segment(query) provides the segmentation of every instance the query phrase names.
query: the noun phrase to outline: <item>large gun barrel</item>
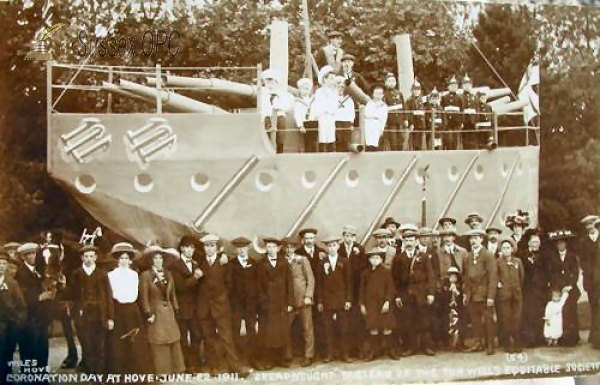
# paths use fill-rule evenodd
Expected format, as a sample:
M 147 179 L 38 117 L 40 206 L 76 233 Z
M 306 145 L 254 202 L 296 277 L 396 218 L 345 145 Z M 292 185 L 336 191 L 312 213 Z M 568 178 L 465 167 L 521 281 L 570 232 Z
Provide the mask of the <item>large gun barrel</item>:
M 257 93 L 257 90 L 255 86 L 216 78 L 198 78 L 167 75 L 166 78 L 166 86 L 179 87 L 192 87 L 194 91 L 207 91 L 213 93 L 219 93 L 232 94 L 250 97 L 256 97 Z M 149 86 L 156 86 L 156 78 L 150 77 L 146 79 Z
M 519 110 L 521 110 L 529 104 L 529 103 L 530 102 L 526 101 L 517 100 L 509 103 L 500 104 L 493 106 L 492 107 L 492 108 L 494 112 L 499 114 L 511 112 Z
M 149 98 L 155 98 L 160 95 L 163 105 L 164 106 L 175 111 L 182 112 L 197 112 L 213 114 L 228 114 L 228 112 L 216 106 L 201 102 L 185 96 L 180 95 L 170 91 L 164 90 L 159 90 L 136 83 L 121 79 L 119 83 L 120 88 L 138 95 Z

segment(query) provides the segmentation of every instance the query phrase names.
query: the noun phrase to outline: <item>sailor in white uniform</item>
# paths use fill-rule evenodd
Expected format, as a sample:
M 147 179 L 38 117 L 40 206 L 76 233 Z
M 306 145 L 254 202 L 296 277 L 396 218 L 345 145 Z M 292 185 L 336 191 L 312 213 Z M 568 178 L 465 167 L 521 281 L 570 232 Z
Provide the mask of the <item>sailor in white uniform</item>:
M 366 151 L 377 151 L 381 137 L 384 131 L 388 116 L 388 107 L 383 100 L 384 94 L 384 90 L 382 85 L 376 85 L 373 89 L 372 100 L 367 103 L 365 109 L 365 133 Z
M 335 73 L 332 67 L 327 65 L 319 70 L 319 82 L 322 86 L 315 93 L 312 107 L 310 113 L 309 120 L 318 120 L 318 130 L 319 152 L 335 152 L 336 130 L 335 123 L 339 99 L 339 94 L 336 87 L 335 78 Z

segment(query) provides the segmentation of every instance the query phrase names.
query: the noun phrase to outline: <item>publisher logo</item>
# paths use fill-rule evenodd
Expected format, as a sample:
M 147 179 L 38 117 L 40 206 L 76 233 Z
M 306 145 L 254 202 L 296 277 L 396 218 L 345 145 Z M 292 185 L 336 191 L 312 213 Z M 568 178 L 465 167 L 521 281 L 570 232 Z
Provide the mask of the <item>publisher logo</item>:
M 52 52 L 47 47 L 47 41 L 59 30 L 66 25 L 63 23 L 57 23 L 46 28 L 42 30 L 39 36 L 33 43 L 33 49 L 26 55 L 25 60 L 34 61 L 44 61 L 53 60 Z

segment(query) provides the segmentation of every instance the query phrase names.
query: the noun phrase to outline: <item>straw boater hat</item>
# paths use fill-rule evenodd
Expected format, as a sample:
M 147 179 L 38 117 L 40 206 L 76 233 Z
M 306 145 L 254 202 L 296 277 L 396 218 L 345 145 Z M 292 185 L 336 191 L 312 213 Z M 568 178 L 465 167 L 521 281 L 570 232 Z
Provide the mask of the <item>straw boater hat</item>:
M 488 235 L 491 232 L 497 232 L 498 234 L 502 234 L 502 230 L 496 227 L 489 227 L 485 230 Z
M 419 237 L 419 233 L 417 229 L 410 228 L 405 230 L 402 233 L 402 237 L 404 238 L 415 237 Z
M 455 266 L 450 266 L 447 271 L 447 274 L 460 274 L 460 273 L 459 269 Z
M 125 253 L 129 255 L 130 259 L 133 259 L 138 253 L 138 252 L 133 246 L 133 245 L 127 242 L 119 242 L 115 244 L 114 244 L 109 254 L 114 258 L 118 258 L 123 254 Z
M 599 223 L 600 225 L 600 217 L 597 215 L 587 215 L 581 220 L 581 224 L 586 225 L 591 224 L 595 224 L 593 225 L 598 226 Z
M 3 246 L 6 251 L 14 250 L 16 251 L 21 244 L 17 242 L 8 242 Z
M 217 235 L 213 234 L 207 234 L 200 239 L 200 240 L 203 244 L 210 243 L 215 243 L 219 241 L 220 239 Z

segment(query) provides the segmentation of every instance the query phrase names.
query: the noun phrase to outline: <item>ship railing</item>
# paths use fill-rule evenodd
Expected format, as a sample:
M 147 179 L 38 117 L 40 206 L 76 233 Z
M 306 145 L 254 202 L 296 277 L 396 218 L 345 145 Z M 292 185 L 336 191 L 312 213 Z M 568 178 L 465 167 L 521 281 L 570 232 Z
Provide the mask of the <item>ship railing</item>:
M 248 97 L 244 99 L 245 105 L 239 107 L 259 107 L 261 89 L 255 85 L 261 83 L 262 68 L 260 64 L 256 66 L 206 67 L 163 67 L 159 64 L 152 66 L 123 66 L 56 63 L 48 60 L 47 65 L 47 103 L 48 115 L 61 112 L 122 113 L 148 111 L 141 108 L 140 103 L 115 103 L 115 95 L 148 105 L 158 114 L 162 114 L 163 110 L 175 112 L 215 112 L 220 113 L 235 112 L 240 110 L 237 106 L 223 109 L 212 104 L 222 101 L 230 95 L 236 95 L 226 89 L 217 87 L 210 89 L 205 86 L 183 85 L 168 85 L 166 79 L 170 76 L 179 76 L 187 78 L 213 79 L 221 74 L 228 74 L 227 78 L 235 79 L 240 82 L 232 81 L 228 83 L 234 86 L 239 86 L 245 90 Z M 92 93 L 91 99 L 83 99 L 86 103 L 76 103 L 76 111 L 69 111 L 71 103 L 64 103 L 68 98 L 63 97 L 70 91 Z M 81 111 L 85 106 L 89 110 Z

